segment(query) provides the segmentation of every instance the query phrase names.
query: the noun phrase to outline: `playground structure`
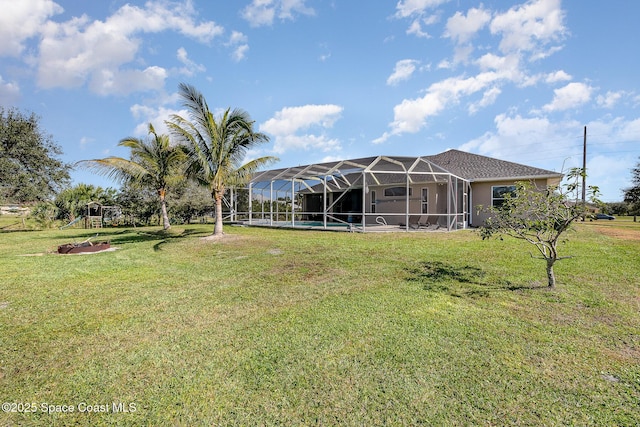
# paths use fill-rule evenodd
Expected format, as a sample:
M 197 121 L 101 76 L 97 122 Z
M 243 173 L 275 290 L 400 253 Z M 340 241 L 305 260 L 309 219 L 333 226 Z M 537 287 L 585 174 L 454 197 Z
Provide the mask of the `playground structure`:
M 86 206 L 85 215 L 79 216 L 69 223 L 59 228 L 64 229 L 72 226 L 84 220 L 84 228 L 90 229 L 97 228 L 101 228 L 106 224 L 110 223 L 114 224 L 122 218 L 123 216 L 122 210 L 120 206 L 107 206 L 95 201 L 90 201 Z
M 97 202 L 88 202 L 86 209 L 86 213 L 85 228 L 102 228 L 103 222 L 103 205 Z
M 104 224 L 117 222 L 122 216 L 122 210 L 120 206 L 106 206 L 93 201 L 88 203 L 87 204 L 85 226 L 85 228 L 102 228 Z

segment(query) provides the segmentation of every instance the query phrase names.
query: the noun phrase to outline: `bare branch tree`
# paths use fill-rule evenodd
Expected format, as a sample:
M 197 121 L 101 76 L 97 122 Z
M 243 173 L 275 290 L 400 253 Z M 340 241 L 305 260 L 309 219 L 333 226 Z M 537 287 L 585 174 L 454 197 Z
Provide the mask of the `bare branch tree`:
M 570 172 L 567 176 L 572 181 L 562 186 L 554 186 L 543 188 L 538 188 L 530 182 L 517 182 L 513 193 L 507 194 L 503 203 L 499 206 L 494 206 L 482 209 L 489 212 L 490 216 L 480 230 L 480 234 L 483 239 L 504 235 L 527 241 L 537 249 L 540 258 L 545 260 L 548 286 L 553 287 L 557 284 L 553 268 L 556 261 L 571 257 L 567 256 L 560 256 L 558 252 L 558 244 L 561 240 L 561 236 L 570 229 L 573 223 L 587 214 L 587 207 L 578 200 L 581 190 L 578 183 L 584 173 L 579 167 Z M 588 190 L 591 202 L 597 202 L 598 188 L 592 185 Z

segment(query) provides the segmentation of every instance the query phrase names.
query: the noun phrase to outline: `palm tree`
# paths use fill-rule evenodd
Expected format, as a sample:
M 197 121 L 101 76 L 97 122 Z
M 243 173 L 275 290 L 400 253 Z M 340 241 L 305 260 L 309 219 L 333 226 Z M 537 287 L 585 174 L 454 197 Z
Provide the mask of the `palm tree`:
M 164 231 L 170 229 L 166 203 L 166 195 L 168 187 L 182 178 L 181 169 L 185 160 L 185 154 L 182 147 L 171 145 L 168 135 L 158 135 L 152 124 L 149 124 L 149 133 L 153 137 L 145 139 L 130 137 L 122 139 L 117 145 L 130 148 L 131 152 L 129 160 L 119 157 L 109 157 L 102 159 L 85 160 L 78 163 L 120 182 L 151 188 L 156 191 L 159 197 Z
M 223 235 L 222 212 L 222 201 L 226 188 L 233 186 L 246 185 L 252 174 L 260 168 L 278 159 L 270 156 L 261 157 L 242 164 L 248 151 L 263 142 L 268 142 L 268 138 L 265 134 L 253 131 L 254 123 L 246 112 L 240 109 L 226 110 L 217 120 L 209 108 L 202 94 L 189 84 L 181 83 L 179 87 L 180 96 L 184 99 L 183 105 L 189 112 L 189 120 L 175 114 L 167 124 L 173 134 L 187 149 L 186 175 L 208 188 L 215 203 L 215 219 L 214 235 Z

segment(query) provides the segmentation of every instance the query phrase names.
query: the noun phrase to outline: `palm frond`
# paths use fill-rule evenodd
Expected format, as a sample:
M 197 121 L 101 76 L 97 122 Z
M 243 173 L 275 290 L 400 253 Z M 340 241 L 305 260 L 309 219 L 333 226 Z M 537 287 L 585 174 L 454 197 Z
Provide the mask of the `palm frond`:
M 280 160 L 276 157 L 270 156 L 264 156 L 259 158 L 251 160 L 240 167 L 235 171 L 234 177 L 230 185 L 241 186 L 247 184 L 255 172 Z
M 100 175 L 105 176 L 118 182 L 126 182 L 132 179 L 135 180 L 145 175 L 147 172 L 142 166 L 130 160 L 119 157 L 108 157 L 103 159 L 93 159 L 80 161 L 76 163 L 77 166 L 91 171 Z
M 227 109 L 216 118 L 209 108 L 203 96 L 193 86 L 182 83 L 179 87 L 179 93 L 189 114 L 189 120 L 174 114 L 167 123 L 172 136 L 181 144 L 185 146 L 185 154 L 187 158 L 185 170 L 187 176 L 201 183 L 205 183 L 213 193 L 221 193 L 226 186 L 244 184 L 257 169 L 276 160 L 272 157 L 265 157 L 253 160 L 246 164 L 242 164 L 249 150 L 260 144 L 269 140 L 267 135 L 253 130 L 254 122 L 246 111 L 239 109 Z

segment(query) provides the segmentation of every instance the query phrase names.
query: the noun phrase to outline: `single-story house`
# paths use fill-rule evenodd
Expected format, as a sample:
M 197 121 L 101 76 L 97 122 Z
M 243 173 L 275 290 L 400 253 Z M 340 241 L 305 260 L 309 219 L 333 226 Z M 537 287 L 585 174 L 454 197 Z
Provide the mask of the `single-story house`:
M 232 219 L 243 218 L 249 224 L 326 228 L 334 226 L 341 226 L 362 231 L 391 228 L 409 230 L 428 228 L 454 230 L 481 225 L 486 218 L 486 213 L 478 212 L 477 206 L 499 205 L 517 181 L 531 181 L 539 187 L 559 184 L 563 177 L 561 173 L 456 150 L 449 150 L 436 155 L 415 157 L 381 156 L 337 161 L 264 171 L 255 174 L 248 187 L 248 211 L 243 214 L 231 206 Z

